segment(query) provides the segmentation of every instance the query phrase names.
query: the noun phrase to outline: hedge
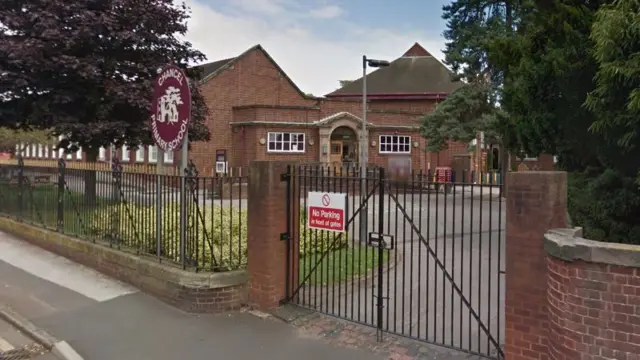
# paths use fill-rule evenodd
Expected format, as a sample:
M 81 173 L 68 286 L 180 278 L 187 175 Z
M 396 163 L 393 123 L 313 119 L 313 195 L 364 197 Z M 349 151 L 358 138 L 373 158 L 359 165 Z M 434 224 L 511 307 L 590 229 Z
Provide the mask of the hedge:
M 245 266 L 247 262 L 247 209 L 207 205 L 198 208 L 190 203 L 187 209 L 189 216 L 186 248 L 190 265 L 220 271 L 237 269 Z M 144 253 L 157 254 L 156 237 L 156 207 L 133 204 L 117 204 L 98 209 L 93 214 L 89 229 L 92 235 Z M 302 210 L 300 216 L 300 256 L 340 249 L 348 245 L 348 237 L 346 233 L 339 237 L 334 233 L 308 229 L 306 225 L 306 212 Z M 180 206 L 174 202 L 162 207 L 162 255 L 165 259 L 180 263 Z

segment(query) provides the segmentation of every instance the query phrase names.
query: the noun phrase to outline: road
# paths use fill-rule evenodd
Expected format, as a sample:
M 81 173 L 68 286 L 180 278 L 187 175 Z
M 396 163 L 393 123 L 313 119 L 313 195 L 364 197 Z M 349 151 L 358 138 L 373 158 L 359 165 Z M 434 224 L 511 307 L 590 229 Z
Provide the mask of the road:
M 80 355 L 89 360 L 138 359 L 170 360 L 179 359 L 203 359 L 216 358 L 232 360 L 259 359 L 269 360 L 292 359 L 327 359 L 346 360 L 385 359 L 381 356 L 360 350 L 341 348 L 316 339 L 304 338 L 295 328 L 270 318 L 264 319 L 245 313 L 214 315 L 198 315 L 186 314 L 128 286 L 85 267 L 40 249 L 0 232 L 0 304 L 7 305 L 58 339 L 67 341 Z

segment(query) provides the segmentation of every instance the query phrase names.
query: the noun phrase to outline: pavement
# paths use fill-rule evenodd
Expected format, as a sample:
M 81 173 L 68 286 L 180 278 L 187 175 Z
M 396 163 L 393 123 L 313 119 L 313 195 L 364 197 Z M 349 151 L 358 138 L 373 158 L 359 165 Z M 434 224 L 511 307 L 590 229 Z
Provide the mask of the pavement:
M 56 359 L 49 351 L 29 336 L 11 324 L 1 319 L 0 320 L 0 359 L 5 360 L 19 360 L 26 359 L 49 360 Z
M 195 315 L 182 312 L 128 286 L 66 259 L 57 256 L 0 232 L 0 304 L 6 305 L 55 337 L 67 342 L 86 360 L 151 359 L 159 360 L 220 358 L 230 360 L 259 358 L 264 360 L 273 359 L 383 359 L 389 356 L 362 350 L 345 348 L 301 332 L 296 328 L 272 317 L 259 317 L 247 312 L 241 312 L 219 315 Z M 26 341 L 13 333 L 17 344 Z

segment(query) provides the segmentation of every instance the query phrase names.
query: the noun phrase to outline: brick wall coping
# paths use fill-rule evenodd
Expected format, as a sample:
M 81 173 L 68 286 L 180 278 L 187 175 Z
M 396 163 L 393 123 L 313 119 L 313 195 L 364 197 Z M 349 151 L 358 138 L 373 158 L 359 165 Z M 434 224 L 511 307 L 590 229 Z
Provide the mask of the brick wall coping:
M 4 230 L 32 243 L 61 255 L 81 262 L 96 269 L 95 262 L 107 262 L 121 268 L 115 271 L 120 272 L 126 269 L 126 274 L 117 277 L 144 289 L 150 279 L 155 279 L 170 283 L 187 288 L 198 289 L 213 289 L 224 288 L 243 284 L 248 281 L 248 273 L 244 270 L 214 273 L 186 271 L 176 267 L 105 246 L 101 244 L 79 239 L 6 218 L 0 216 L 0 230 Z M 81 252 L 86 256 L 77 256 Z
M 567 261 L 582 260 L 588 262 L 640 268 L 640 245 L 636 245 L 600 242 L 582 238 L 582 228 L 574 228 L 570 229 L 552 229 L 545 233 L 544 238 L 544 247 L 548 254 L 554 257 Z

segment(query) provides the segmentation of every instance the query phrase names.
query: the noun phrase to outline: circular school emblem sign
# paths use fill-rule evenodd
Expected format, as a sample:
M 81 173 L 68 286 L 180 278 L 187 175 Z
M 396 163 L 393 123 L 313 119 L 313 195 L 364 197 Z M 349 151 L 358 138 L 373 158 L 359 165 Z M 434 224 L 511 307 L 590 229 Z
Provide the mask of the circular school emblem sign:
M 153 97 L 150 122 L 151 130 L 153 138 L 157 146 L 164 151 L 173 151 L 179 148 L 182 144 L 186 135 L 191 113 L 191 96 L 188 79 L 183 71 L 178 67 L 174 65 L 168 65 L 163 68 L 154 82 Z

